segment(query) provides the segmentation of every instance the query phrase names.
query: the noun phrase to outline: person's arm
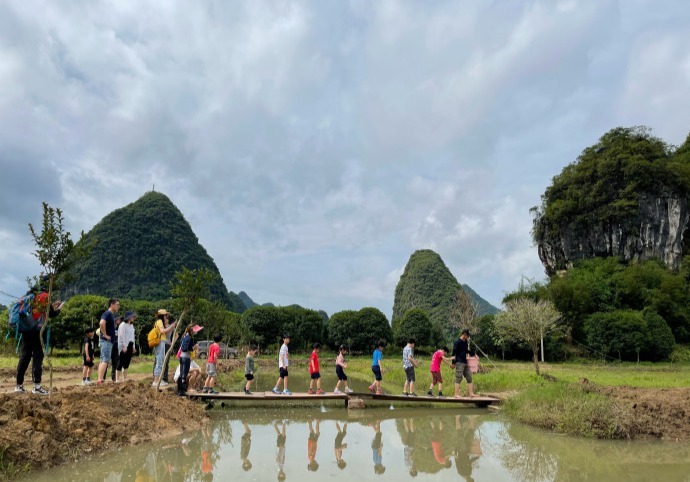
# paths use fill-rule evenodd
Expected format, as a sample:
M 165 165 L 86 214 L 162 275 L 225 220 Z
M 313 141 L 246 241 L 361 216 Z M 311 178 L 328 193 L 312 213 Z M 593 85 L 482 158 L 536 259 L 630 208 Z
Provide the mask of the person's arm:
M 108 334 L 107 336 L 106 327 L 106 321 L 105 319 L 101 319 L 99 323 L 101 337 L 102 337 L 110 342 L 111 338 Z
M 89 350 L 89 344 L 87 340 L 84 344 L 84 347 L 85 359 L 88 363 L 90 361 Z
M 160 333 L 166 334 L 170 332 L 175 329 L 177 322 L 172 322 L 167 328 L 163 326 L 160 330 L 162 332 Z
M 310 372 L 315 372 L 315 361 L 313 357 L 310 357 Z

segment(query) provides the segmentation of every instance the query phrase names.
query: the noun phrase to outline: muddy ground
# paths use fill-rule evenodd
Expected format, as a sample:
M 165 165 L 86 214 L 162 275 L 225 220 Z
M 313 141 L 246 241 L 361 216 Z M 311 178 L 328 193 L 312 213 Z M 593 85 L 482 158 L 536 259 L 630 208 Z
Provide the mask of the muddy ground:
M 3 463 L 22 466 L 29 462 L 31 470 L 55 466 L 80 457 L 146 441 L 151 441 L 200 427 L 209 420 L 203 404 L 175 396 L 174 391 L 168 390 L 157 393 L 146 380 L 99 386 L 55 388 L 49 397 L 29 394 L 0 393 L 0 448 L 6 448 Z

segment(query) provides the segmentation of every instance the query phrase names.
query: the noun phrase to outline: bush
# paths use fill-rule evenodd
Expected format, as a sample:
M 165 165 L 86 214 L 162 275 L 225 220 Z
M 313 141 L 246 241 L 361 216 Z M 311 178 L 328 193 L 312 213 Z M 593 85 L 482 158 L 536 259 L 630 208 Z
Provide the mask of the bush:
M 440 328 L 433 323 L 425 312 L 420 309 L 414 308 L 407 311 L 400 320 L 396 320 L 394 332 L 394 340 L 396 345 L 400 346 L 404 346 L 410 338 L 414 338 L 417 345 L 422 346 L 436 346 L 442 341 L 442 336 Z
M 375 343 L 380 339 L 390 344 L 393 340 L 392 329 L 385 316 L 379 309 L 368 307 L 358 311 L 346 310 L 333 314 L 329 320 L 328 327 L 328 342 L 334 348 L 342 344 L 348 345 L 351 351 L 368 351 L 374 347 Z

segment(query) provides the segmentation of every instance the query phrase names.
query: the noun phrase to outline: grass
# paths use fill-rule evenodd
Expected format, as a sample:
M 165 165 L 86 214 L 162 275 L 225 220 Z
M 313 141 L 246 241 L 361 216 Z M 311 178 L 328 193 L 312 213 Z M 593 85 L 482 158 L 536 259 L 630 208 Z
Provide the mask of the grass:
M 0 449 L 0 480 L 9 480 L 14 479 L 29 472 L 30 468 L 30 463 L 26 463 L 22 465 L 15 463 L 13 459 L 8 453 L 9 447 L 5 446 Z

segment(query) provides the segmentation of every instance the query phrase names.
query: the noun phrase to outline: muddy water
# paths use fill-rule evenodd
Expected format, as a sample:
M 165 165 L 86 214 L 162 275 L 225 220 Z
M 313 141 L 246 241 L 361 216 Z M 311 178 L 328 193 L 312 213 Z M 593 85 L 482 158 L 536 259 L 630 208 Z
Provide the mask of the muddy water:
M 499 416 L 480 409 L 409 408 L 373 407 L 356 411 L 332 404 L 312 407 L 291 406 L 250 408 L 245 404 L 211 410 L 213 422 L 205 429 L 152 445 L 130 448 L 43 473 L 33 473 L 24 480 L 57 482 L 76 481 L 188 481 L 229 480 L 276 481 L 371 480 L 552 481 L 632 481 L 639 480 L 690 481 L 690 444 L 631 442 L 600 442 L 555 435 L 509 423 Z

